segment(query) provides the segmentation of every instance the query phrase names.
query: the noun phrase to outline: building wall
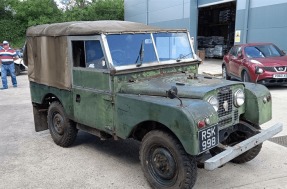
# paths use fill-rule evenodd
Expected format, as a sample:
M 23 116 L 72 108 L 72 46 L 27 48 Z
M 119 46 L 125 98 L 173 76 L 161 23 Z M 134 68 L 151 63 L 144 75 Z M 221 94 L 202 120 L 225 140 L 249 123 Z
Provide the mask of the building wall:
M 189 29 L 190 21 L 189 19 L 190 15 L 190 0 L 132 0 L 125 0 L 125 20 L 131 21 L 135 21 L 140 22 L 151 25 L 156 25 L 161 27 L 176 28 L 185 28 Z
M 287 24 L 286 20 L 287 16 L 287 0 L 239 0 L 241 1 L 237 1 L 236 27 L 236 30 L 242 30 L 240 43 L 251 42 L 271 42 L 276 44 L 280 48 L 285 51 L 287 51 L 287 39 L 285 36 L 287 33 Z M 248 1 L 250 2 L 248 6 Z
M 124 3 L 124 10 L 125 8 L 124 14 L 125 20 L 130 21 L 138 22 L 147 24 L 147 0 L 125 0 Z
M 196 38 L 197 34 L 197 23 L 198 17 L 197 0 L 125 0 L 125 20 L 139 22 L 151 25 L 168 28 L 181 28 L 188 29 L 192 37 Z
M 272 42 L 278 45 L 282 49 L 287 52 L 287 39 L 285 36 L 287 33 L 287 24 L 286 20 L 287 16 L 287 0 L 237 0 L 237 5 L 235 31 L 240 31 L 240 43 L 253 42 Z M 196 38 L 197 34 L 198 11 L 198 7 L 208 6 L 220 3 L 229 2 L 233 0 L 125 0 L 125 20 L 140 22 L 151 25 L 170 28 L 185 28 L 190 31 L 190 35 Z

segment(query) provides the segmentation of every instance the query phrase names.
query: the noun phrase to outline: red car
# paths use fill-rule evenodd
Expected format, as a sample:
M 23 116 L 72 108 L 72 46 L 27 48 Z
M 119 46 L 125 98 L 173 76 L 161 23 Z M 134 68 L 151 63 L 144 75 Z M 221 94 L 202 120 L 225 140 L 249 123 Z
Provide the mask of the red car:
M 284 52 L 275 45 L 271 43 L 252 43 L 248 44 L 235 45 L 231 48 L 228 54 L 224 56 L 223 60 L 222 69 L 223 78 L 227 79 L 234 78 L 238 79 L 245 82 L 255 82 L 260 83 L 266 85 L 272 85 L 287 84 L 287 57 Z M 256 67 L 263 69 L 263 73 L 259 75 L 256 75 L 255 72 Z

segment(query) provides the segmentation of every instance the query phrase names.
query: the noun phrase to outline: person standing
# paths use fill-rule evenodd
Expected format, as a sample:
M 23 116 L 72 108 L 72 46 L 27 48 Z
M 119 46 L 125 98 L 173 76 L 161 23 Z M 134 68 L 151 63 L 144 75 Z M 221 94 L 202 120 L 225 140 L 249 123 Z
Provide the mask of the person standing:
M 9 45 L 8 41 L 3 41 L 3 49 L 0 50 L 1 72 L 2 86 L 1 90 L 6 89 L 8 89 L 7 80 L 7 72 L 10 72 L 13 87 L 17 87 L 17 82 L 15 73 L 15 69 L 14 60 L 17 59 L 17 56 L 15 51 L 9 47 Z

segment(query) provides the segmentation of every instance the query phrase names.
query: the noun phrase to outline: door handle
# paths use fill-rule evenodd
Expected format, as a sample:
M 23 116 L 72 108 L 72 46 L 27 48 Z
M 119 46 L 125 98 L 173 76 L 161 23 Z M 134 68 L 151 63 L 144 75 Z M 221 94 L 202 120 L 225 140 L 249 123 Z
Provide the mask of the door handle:
M 80 103 L 81 99 L 80 95 L 78 94 L 76 94 L 76 102 Z

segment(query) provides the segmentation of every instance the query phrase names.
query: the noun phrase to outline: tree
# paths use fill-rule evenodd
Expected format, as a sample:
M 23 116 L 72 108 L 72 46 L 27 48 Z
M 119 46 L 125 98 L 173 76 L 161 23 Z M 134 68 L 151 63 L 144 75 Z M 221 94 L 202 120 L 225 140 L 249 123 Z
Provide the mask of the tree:
M 123 20 L 124 18 L 124 0 L 95 0 L 91 1 L 85 0 L 87 1 L 81 0 L 74 0 L 79 3 L 74 3 L 72 7 L 70 5 L 69 8 L 64 12 L 66 22 L 67 21 L 84 20 L 90 20 L 88 21 L 97 20 Z
M 12 43 L 14 47 L 22 47 L 25 40 L 25 33 L 28 27 L 41 24 L 46 24 L 58 22 L 70 21 L 115 20 L 124 20 L 124 0 L 61 0 L 60 5 L 60 9 L 55 1 L 56 0 L 0 0 L 0 40 L 8 40 Z
M 13 5 L 13 9 L 14 9 L 16 13 L 15 16 L 16 19 L 27 24 L 27 27 L 35 25 L 53 23 L 62 21 L 62 15 L 63 15 L 62 11 L 58 9 L 57 4 L 53 1 L 55 0 L 36 0 L 38 1 L 32 0 L 25 0 L 23 1 L 18 1 Z

